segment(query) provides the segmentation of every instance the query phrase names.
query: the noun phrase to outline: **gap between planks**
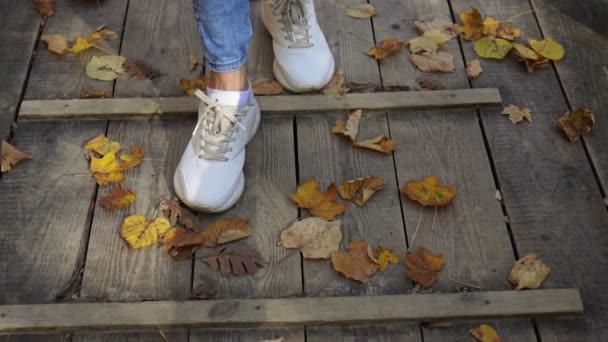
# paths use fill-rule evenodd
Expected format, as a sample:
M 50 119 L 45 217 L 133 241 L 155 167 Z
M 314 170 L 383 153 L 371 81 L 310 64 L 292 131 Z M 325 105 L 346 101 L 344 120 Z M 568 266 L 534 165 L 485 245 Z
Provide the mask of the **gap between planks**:
M 578 289 L 545 289 L 525 291 L 500 291 L 442 294 L 419 294 L 372 296 L 287 298 L 273 299 L 233 299 L 194 301 L 157 301 L 130 303 L 73 303 L 0 306 L 0 333 L 69 330 L 121 329 L 172 327 L 226 327 L 251 326 L 385 323 L 394 321 L 411 322 L 442 320 L 463 320 L 568 315 L 581 315 L 584 309 Z
M 503 104 L 499 90 L 495 88 L 483 88 L 479 89 L 391 92 L 348 94 L 341 96 L 311 95 L 294 95 L 260 96 L 257 99 L 262 112 L 284 113 L 333 111 L 351 109 L 378 110 L 403 109 L 413 109 L 422 110 L 457 107 L 498 107 Z M 123 119 L 133 117 L 144 117 L 155 115 L 189 116 L 193 113 L 197 112 L 199 101 L 196 97 L 160 97 L 156 98 L 130 98 L 84 99 L 32 100 L 23 101 L 20 108 L 19 121 L 34 121 L 72 119 Z

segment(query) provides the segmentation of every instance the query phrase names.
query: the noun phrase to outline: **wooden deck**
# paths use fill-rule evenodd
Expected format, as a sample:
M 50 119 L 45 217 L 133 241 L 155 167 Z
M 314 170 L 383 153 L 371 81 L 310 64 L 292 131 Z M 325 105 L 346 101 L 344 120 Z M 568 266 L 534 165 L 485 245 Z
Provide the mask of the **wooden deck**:
M 483 286 L 484 290 L 508 290 L 507 273 L 516 257 L 535 251 L 553 270 L 544 288 L 580 287 L 586 311 L 583 319 L 522 319 L 489 321 L 506 341 L 604 341 L 608 333 L 608 216 L 605 199 L 608 188 L 608 96 L 608 31 L 603 21 L 608 9 L 605 0 L 369 0 L 379 12 L 372 20 L 355 20 L 345 15 L 347 6 L 367 1 L 317 0 L 318 16 L 336 60 L 350 81 L 415 87 L 415 79 L 420 75 L 404 53 L 378 63 L 363 54 L 376 42 L 391 37 L 406 39 L 415 37 L 414 19 L 452 16 L 475 5 L 486 15 L 504 18 L 526 12 L 513 20 L 529 37 L 552 36 L 566 46 L 566 58 L 552 67 L 529 74 L 513 59 L 501 62 L 482 61 L 483 75 L 469 82 L 464 73 L 465 62 L 476 58 L 470 44 L 452 40 L 446 47 L 456 58 L 456 72 L 436 76 L 447 89 L 499 87 L 505 102 L 527 107 L 534 113 L 533 122 L 514 126 L 495 109 L 471 109 L 400 112 L 365 112 L 361 126 L 360 136 L 384 134 L 397 141 L 398 147 L 392 156 L 356 149 L 331 134 L 333 123 L 343 112 L 309 116 L 267 115 L 247 152 L 245 195 L 236 207 L 221 216 L 249 218 L 255 233 L 242 243 L 256 246 L 270 263 L 253 277 L 225 278 L 199 262 L 174 262 L 158 248 L 131 252 L 116 233 L 126 213 L 103 211 L 98 200 L 104 193 L 89 175 L 82 145 L 102 132 L 124 144 L 142 145 L 147 155 L 141 167 L 130 171 L 126 183 L 139 197 L 128 213 L 152 216 L 160 200 L 172 195 L 172 174 L 194 125 L 194 118 L 71 122 L 21 122 L 16 118 L 21 100 L 79 98 L 82 90 L 93 88 L 110 91 L 115 98 L 183 95 L 177 80 L 197 76 L 186 67 L 189 53 L 202 60 L 203 51 L 194 22 L 190 0 L 105 0 L 99 9 L 95 1 L 57 0 L 56 14 L 43 23 L 28 0 L 4 0 L 0 2 L 0 136 L 5 139 L 15 118 L 19 126 L 13 138 L 18 148 L 34 157 L 0 177 L 0 304 L 108 301 L 178 300 L 190 298 L 192 291 L 204 282 L 216 292 L 214 299 L 402 294 L 417 290 L 404 276 L 402 266 L 390 268 L 363 286 L 334 273 L 326 262 L 307 261 L 277 245 L 277 234 L 300 215 L 288 197 L 298 183 L 314 176 L 323 184 L 375 174 L 389 182 L 365 207 L 344 213 L 343 245 L 356 238 L 404 252 L 416 226 L 420 207 L 402 199 L 397 188 L 408 180 L 434 174 L 459 188 L 458 198 L 451 207 L 438 211 L 435 231 L 425 230 L 417 237 L 414 247 L 423 245 L 444 255 L 447 265 L 444 275 Z M 179 329 L 164 331 L 169 341 L 258 341 L 284 336 L 286 341 L 454 341 L 481 322 L 459 323 L 448 329 L 430 329 L 420 325 L 392 324 L 365 326 L 216 329 Z M 120 79 L 114 83 L 94 81 L 84 75 L 84 66 L 94 52 L 59 57 L 49 53 L 39 39 L 41 33 L 61 34 L 70 40 L 86 34 L 103 23 L 120 33 L 121 39 L 110 42 L 110 47 L 126 56 L 142 59 L 161 70 L 163 76 L 151 82 Z M 109 332 L 0 336 L 0 341 L 163 341 L 156 329 L 123 333 Z M 259 19 L 257 1 L 251 1 L 254 34 L 249 65 L 251 78 L 272 78 L 272 44 Z M 597 122 L 593 134 L 572 145 L 566 141 L 551 120 L 580 105 L 594 110 Z M 432 288 L 436 292 L 462 291 L 462 286 L 442 280 Z M 423 220 L 430 223 L 434 211 L 424 211 Z M 502 202 L 495 200 L 496 189 L 502 193 Z M 204 221 L 213 221 L 219 216 L 203 216 Z

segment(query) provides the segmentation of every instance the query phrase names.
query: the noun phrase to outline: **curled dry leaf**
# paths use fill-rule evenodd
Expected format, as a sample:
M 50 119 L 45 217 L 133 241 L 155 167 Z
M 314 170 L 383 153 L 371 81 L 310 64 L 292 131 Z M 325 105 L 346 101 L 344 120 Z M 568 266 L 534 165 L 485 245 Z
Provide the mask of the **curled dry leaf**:
M 593 127 L 595 122 L 595 115 L 591 110 L 583 108 L 578 108 L 573 111 L 570 111 L 555 121 L 559 128 L 560 127 L 571 142 L 575 142 L 580 136 L 580 135 L 589 133 Z
M 84 99 L 95 98 L 108 98 L 112 97 L 111 93 L 108 91 L 101 90 L 95 89 L 92 89 L 88 90 L 83 90 L 81 93 L 80 98 Z
M 120 232 L 121 237 L 127 242 L 130 248 L 135 249 L 143 248 L 154 244 L 159 241 L 160 237 L 168 231 L 171 227 L 170 222 L 164 218 L 158 218 L 151 221 L 140 215 L 131 215 L 124 219 Z
M 511 50 L 513 48 L 513 44 L 509 41 L 505 39 L 499 38 L 493 38 L 485 37 L 476 41 L 474 46 L 475 51 L 480 57 L 492 59 L 504 59 Z
M 22 161 L 25 160 L 31 159 L 31 156 L 24 153 L 20 151 L 10 144 L 3 140 L 1 143 L 0 160 L 0 170 L 2 173 L 10 171 L 13 167 Z
M 402 42 L 398 41 L 394 38 L 388 38 L 390 39 L 383 40 L 378 47 L 374 47 L 369 50 L 368 53 L 369 56 L 374 58 L 377 60 L 383 60 L 388 57 L 398 52 L 405 46 L 406 42 Z
M 102 156 L 103 156 L 111 152 L 118 153 L 121 149 L 121 145 L 117 142 L 109 139 L 104 135 L 102 134 L 86 143 L 84 147 L 86 151 L 92 151 L 97 153 Z
M 376 252 L 377 262 L 379 266 L 381 271 L 385 271 L 388 267 L 390 263 L 395 264 L 399 263 L 399 259 L 395 252 L 391 249 L 386 248 L 381 246 L 379 246 L 376 250 Z
M 107 25 L 101 25 L 92 32 L 90 33 L 89 37 L 96 41 L 105 40 L 114 40 L 119 38 L 119 35 L 108 27 Z
M 462 25 L 458 27 L 459 32 L 463 35 L 464 39 L 469 40 L 476 40 L 482 37 L 483 35 L 484 26 L 482 16 L 477 8 L 472 8 L 471 12 L 460 12 L 459 15 Z
M 337 252 L 342 238 L 342 234 L 340 229 L 341 221 L 339 220 L 329 222 L 316 217 L 311 217 L 295 222 L 289 227 L 281 232 L 280 237 L 282 246 L 286 248 L 299 248 L 302 253 L 304 258 L 313 259 L 328 259 L 333 252 Z
M 353 145 L 355 146 L 369 149 L 384 153 L 389 154 L 396 149 L 396 142 L 382 135 L 381 135 L 374 138 L 362 141 L 355 142 Z
M 341 134 L 348 137 L 354 142 L 358 133 L 359 127 L 360 122 L 362 114 L 362 110 L 354 110 L 349 112 L 347 120 L 339 119 L 336 121 L 332 131 L 335 134 Z
M 200 248 L 204 240 L 203 234 L 199 232 L 195 232 L 182 228 L 176 227 L 170 229 L 163 235 L 162 240 L 165 251 L 169 254 L 176 260 L 180 261 L 183 260 L 190 259 L 195 251 Z
M 436 176 L 429 176 L 421 181 L 409 181 L 401 188 L 401 192 L 407 195 L 410 199 L 418 202 L 423 206 L 444 206 L 452 202 L 456 194 L 456 188 L 453 186 L 446 186 L 440 185 Z
M 528 43 L 533 50 L 540 55 L 550 60 L 558 61 L 562 59 L 565 55 L 565 51 L 562 45 L 557 42 L 550 37 L 547 37 L 542 40 L 528 39 Z
M 470 333 L 474 338 L 480 342 L 501 342 L 501 339 L 494 328 L 490 326 L 485 324 L 481 324 L 480 326 L 473 329 L 471 329 Z
M 54 15 L 55 7 L 55 0 L 33 0 L 33 3 L 37 10 L 43 18 L 44 17 L 49 17 Z
M 251 85 L 254 95 L 278 95 L 284 92 L 284 89 L 278 81 L 262 78 L 254 80 Z
M 351 90 L 344 85 L 345 81 L 345 76 L 343 70 L 338 68 L 335 72 L 332 78 L 329 82 L 321 91 L 324 95 L 333 96 L 341 96 L 345 94 Z
M 348 205 L 341 203 L 336 203 L 338 192 L 334 184 L 330 185 L 325 194 L 319 190 L 319 185 L 314 177 L 304 183 L 298 186 L 295 194 L 291 195 L 291 199 L 301 208 L 305 208 L 309 210 L 312 215 L 328 221 L 334 220 L 336 216 L 342 214 L 346 209 Z
M 411 280 L 423 287 L 430 287 L 438 280 L 439 274 L 443 269 L 445 265 L 444 259 L 439 255 L 433 255 L 431 251 L 423 247 L 417 249 L 416 253 L 406 252 L 405 258 L 406 276 Z
M 47 50 L 51 52 L 56 54 L 61 55 L 65 54 L 68 47 L 68 43 L 64 37 L 60 35 L 56 34 L 49 35 L 42 35 L 40 39 L 47 44 Z
M 435 53 L 431 53 L 422 55 L 414 54 L 410 55 L 410 59 L 415 66 L 422 71 L 427 72 L 453 72 L 455 68 L 453 57 L 451 54 L 443 52 L 439 52 Z
M 439 45 L 432 39 L 426 36 L 420 36 L 412 39 L 408 42 L 409 50 L 414 54 L 422 52 L 425 53 L 433 53 L 437 52 Z
M 509 282 L 515 286 L 517 291 L 526 288 L 535 289 L 540 287 L 550 272 L 550 268 L 545 265 L 535 253 L 529 253 L 524 257 L 514 262 L 512 269 L 509 276 Z
M 347 252 L 336 252 L 332 253 L 331 258 L 334 269 L 347 277 L 364 283 L 368 283 L 373 275 L 378 271 L 379 267 L 377 263 L 372 259 L 370 258 L 369 251 L 370 248 L 367 242 L 359 240 L 355 240 L 350 243 L 347 249 Z
M 89 62 L 86 67 L 86 73 L 88 77 L 99 80 L 104 81 L 112 81 L 118 77 L 120 73 L 121 74 L 125 72 L 123 65 L 125 58 L 120 56 L 110 55 L 106 56 L 93 56 Z
M 370 18 L 376 15 L 376 10 L 374 6 L 370 4 L 362 4 L 358 5 L 352 6 L 347 9 L 347 15 L 352 16 L 350 17 L 362 19 Z
M 248 274 L 254 274 L 260 267 L 264 266 L 265 262 L 261 254 L 256 249 L 246 246 L 227 245 L 216 249 L 210 254 L 202 258 L 202 261 L 206 263 L 212 268 L 219 271 L 224 275 L 229 275 L 242 276 Z
M 160 71 L 159 71 L 143 62 L 136 59 L 128 58 L 124 61 L 123 65 L 125 72 L 132 78 L 139 80 L 145 80 L 143 79 L 151 80 L 156 78 L 161 75 Z
M 180 86 L 185 93 L 191 96 L 194 96 L 194 93 L 196 89 L 200 89 L 201 91 L 205 91 L 206 89 L 206 81 L 204 77 L 204 73 L 202 72 L 201 72 L 198 78 L 191 80 L 184 79 L 180 79 Z
M 159 209 L 163 214 L 170 222 L 172 226 L 180 225 L 185 227 L 190 230 L 197 231 L 200 226 L 199 218 L 192 212 L 188 209 L 181 206 L 179 199 L 176 197 L 171 200 L 163 200 L 160 202 Z
M 524 118 L 530 122 L 532 121 L 532 114 L 529 109 L 525 108 L 521 108 L 517 106 L 513 105 L 510 105 L 504 109 L 502 113 L 504 115 L 508 115 L 510 121 L 514 124 L 521 122 Z
M 467 76 L 469 79 L 473 79 L 480 75 L 482 71 L 481 64 L 479 60 L 472 60 L 467 64 L 466 71 Z
M 102 206 L 106 209 L 123 209 L 129 206 L 136 198 L 136 194 L 130 189 L 124 189 L 120 186 L 116 186 L 111 192 L 111 194 L 104 196 L 101 200 Z
M 436 18 L 430 21 L 420 20 L 415 21 L 415 25 L 420 33 L 424 33 L 431 30 L 438 30 L 451 39 L 458 35 L 458 29 L 451 19 L 445 18 Z
M 204 231 L 202 233 L 204 240 L 203 244 L 207 247 L 214 247 L 221 244 L 245 238 L 251 235 L 251 229 L 248 223 L 248 220 L 236 218 L 225 218 L 214 222 Z
M 384 187 L 385 183 L 381 178 L 374 176 L 369 176 L 371 177 L 360 178 L 344 182 L 339 185 L 338 189 L 341 197 L 346 200 L 353 200 L 357 205 L 362 206 L 371 198 L 374 193 Z

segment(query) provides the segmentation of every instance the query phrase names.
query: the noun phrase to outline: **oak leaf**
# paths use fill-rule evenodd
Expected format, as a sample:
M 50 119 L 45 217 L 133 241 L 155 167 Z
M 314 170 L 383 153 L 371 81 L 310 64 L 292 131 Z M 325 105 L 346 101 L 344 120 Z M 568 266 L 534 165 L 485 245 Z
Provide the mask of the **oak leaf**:
M 353 110 L 348 113 L 348 117 L 346 120 L 342 119 L 338 119 L 335 123 L 331 133 L 337 134 L 341 134 L 350 138 L 351 141 L 355 141 L 358 133 L 359 127 L 360 122 L 362 114 L 362 110 Z
M 334 269 L 347 277 L 364 283 L 368 283 L 373 275 L 378 271 L 379 267 L 377 263 L 371 258 L 369 252 L 370 248 L 367 242 L 359 240 L 355 240 L 350 243 L 346 252 L 336 252 L 332 253 L 331 258 Z
M 374 138 L 362 141 L 355 142 L 353 145 L 355 146 L 369 149 L 384 153 L 389 154 L 396 149 L 396 142 L 382 135 L 381 135 Z
M 354 18 L 363 19 L 370 18 L 376 15 L 376 10 L 374 6 L 370 4 L 362 4 L 358 5 L 352 6 L 347 9 L 347 15 L 348 15 Z
M 188 209 L 181 206 L 179 200 L 176 196 L 173 200 L 162 200 L 159 206 L 159 209 L 163 214 L 170 222 L 172 226 L 181 225 L 191 230 L 196 231 L 200 228 L 200 222 L 198 217 L 192 212 Z
M 80 98 L 84 99 L 95 98 L 108 98 L 112 97 L 112 94 L 108 91 L 94 89 L 90 89 L 88 90 L 83 90 L 81 93 Z
M 261 78 L 253 81 L 251 85 L 254 95 L 278 95 L 284 92 L 282 85 L 275 80 L 265 79 L 266 78 Z
M 591 110 L 583 108 L 578 108 L 572 111 L 569 111 L 564 115 L 556 120 L 556 124 L 560 127 L 571 142 L 575 142 L 582 134 L 588 134 L 593 128 L 595 121 L 595 115 Z
M 412 39 L 408 42 L 409 50 L 414 54 L 422 52 L 427 53 L 433 53 L 437 52 L 439 45 L 432 39 L 426 36 L 420 36 Z
M 385 271 L 388 267 L 390 263 L 395 264 L 399 263 L 399 259 L 395 252 L 391 249 L 386 248 L 381 246 L 379 246 L 376 250 L 376 254 L 377 262 L 379 266 L 381 271 Z
M 145 80 L 143 79 L 152 80 L 162 75 L 160 72 L 151 66 L 142 61 L 136 59 L 130 58 L 126 58 L 123 63 L 122 66 L 127 74 L 132 78 L 139 80 Z
M 206 82 L 203 71 L 201 72 L 198 78 L 192 80 L 184 79 L 180 79 L 180 86 L 183 91 L 188 95 L 193 96 L 196 89 L 200 89 L 201 91 L 205 91 L 206 89 Z
M 337 68 L 331 80 L 328 83 L 321 91 L 324 95 L 333 96 L 341 96 L 349 92 L 351 90 L 345 84 L 345 75 L 342 69 Z
M 476 339 L 480 342 L 501 342 L 501 339 L 494 328 L 490 326 L 485 324 L 481 324 L 480 326 L 470 330 L 470 334 Z
M 225 275 L 229 275 L 242 276 L 248 274 L 254 274 L 260 267 L 264 266 L 265 262 L 261 254 L 256 249 L 246 246 L 227 245 L 215 249 L 212 253 L 202 258 L 202 261 L 206 263 L 212 268 L 219 271 Z
M 374 176 L 369 176 L 371 177 L 359 178 L 344 182 L 339 185 L 338 189 L 341 197 L 346 200 L 352 200 L 359 206 L 363 206 L 373 195 L 377 191 L 384 187 L 385 183 L 381 178 Z
M 217 221 L 208 226 L 206 230 L 202 232 L 204 242 L 202 243 L 207 247 L 214 247 L 221 244 L 245 238 L 251 235 L 251 229 L 248 223 L 248 220 L 236 218 L 225 218 Z
M 120 232 L 121 237 L 127 242 L 130 248 L 135 249 L 143 248 L 154 244 L 159 241 L 160 237 L 168 231 L 171 227 L 170 222 L 164 218 L 157 218 L 151 221 L 140 215 L 131 215 L 124 219 Z
M 509 276 L 509 282 L 514 285 L 516 290 L 519 290 L 527 288 L 531 289 L 535 289 L 540 287 L 550 272 L 550 268 L 545 265 L 535 253 L 529 253 L 524 257 L 514 262 L 512 269 Z
M 125 58 L 120 56 L 111 55 L 107 56 L 93 56 L 89 62 L 86 67 L 86 73 L 88 77 L 99 80 L 104 81 L 112 81 L 118 77 L 120 73 L 121 74 L 125 72 L 123 65 Z
M 31 156 L 20 151 L 10 144 L 3 140 L 1 143 L 0 160 L 0 172 L 4 173 L 9 171 L 16 165 L 22 161 L 31 159 Z
M 508 115 L 510 121 L 514 124 L 521 122 L 524 118 L 530 122 L 532 121 L 532 114 L 529 109 L 525 108 L 521 108 L 517 106 L 513 105 L 510 105 L 504 109 L 502 113 L 504 115 Z
M 417 249 L 415 254 L 408 251 L 405 256 L 406 276 L 411 280 L 423 287 L 430 287 L 438 280 L 439 274 L 443 269 L 445 265 L 444 259 L 439 255 L 433 255 L 431 251 L 423 247 Z
M 369 56 L 381 61 L 390 56 L 398 52 L 405 46 L 406 42 L 402 42 L 398 41 L 394 38 L 391 38 L 381 41 L 379 46 L 371 48 L 368 52 Z
M 68 43 L 66 39 L 62 36 L 57 34 L 53 34 L 49 35 L 43 35 L 39 38 L 47 44 L 47 50 L 53 53 L 60 55 L 64 55 L 68 47 Z
M 436 176 L 429 176 L 421 181 L 409 181 L 401 188 L 401 192 L 407 195 L 411 199 L 418 202 L 423 206 L 443 206 L 449 204 L 454 198 L 456 194 L 456 188 L 453 186 L 446 186 L 440 185 Z
M 467 76 L 469 79 L 473 79 L 480 75 L 483 70 L 481 67 L 481 64 L 479 60 L 473 60 L 468 63 L 467 62 L 466 72 Z
M 422 55 L 414 54 L 410 55 L 410 59 L 413 64 L 420 70 L 426 72 L 452 72 L 455 70 L 454 59 L 452 55 L 448 53 L 442 52 L 438 52 L 436 53 L 430 53 Z
M 532 49 L 540 55 L 550 60 L 556 61 L 560 60 L 564 57 L 565 51 L 562 45 L 557 42 L 550 37 L 547 37 L 542 40 L 528 39 L 528 43 Z
M 325 193 L 321 192 L 318 183 L 314 177 L 304 183 L 298 186 L 295 194 L 291 195 L 291 199 L 301 208 L 305 208 L 309 210 L 312 215 L 328 221 L 334 220 L 336 216 L 342 214 L 348 206 L 345 204 L 335 202 L 338 192 L 334 184 L 330 185 Z
M 49 17 L 54 15 L 55 7 L 55 0 L 33 0 L 33 3 L 37 10 L 43 18 L 44 17 Z
M 483 35 L 484 26 L 481 14 L 477 8 L 472 8 L 471 12 L 460 12 L 459 15 L 462 25 L 458 27 L 459 32 L 463 34 L 464 39 L 469 40 L 476 40 L 482 37 Z
M 445 18 L 436 18 L 430 21 L 422 20 L 416 20 L 415 25 L 420 33 L 424 33 L 430 30 L 438 30 L 450 38 L 456 37 L 458 33 L 458 29 L 451 19 Z
M 84 147 L 86 150 L 95 152 L 102 156 L 103 156 L 111 152 L 117 154 L 121 149 L 121 145 L 117 142 L 109 139 L 104 135 L 102 134 L 86 143 Z
M 499 38 L 495 38 L 485 37 L 476 41 L 474 47 L 475 51 L 480 57 L 500 60 L 505 58 L 511 50 L 513 48 L 513 44 L 509 41 L 505 39 Z
M 137 195 L 130 189 L 124 189 L 120 186 L 116 186 L 111 192 L 111 194 L 104 196 L 101 201 L 102 205 L 105 209 L 121 209 L 125 208 L 135 201 Z
M 204 239 L 203 233 L 193 231 L 178 227 L 175 227 L 168 230 L 162 237 L 162 241 L 165 251 L 175 259 L 179 261 L 189 259 L 196 250 L 202 246 Z
M 310 217 L 299 221 L 295 222 L 289 227 L 282 231 L 280 235 L 281 245 L 286 248 L 299 248 L 302 253 L 304 258 L 313 259 L 328 259 L 333 252 L 337 252 L 342 238 L 342 234 L 340 229 L 341 221 L 339 220 L 329 222 L 317 217 Z

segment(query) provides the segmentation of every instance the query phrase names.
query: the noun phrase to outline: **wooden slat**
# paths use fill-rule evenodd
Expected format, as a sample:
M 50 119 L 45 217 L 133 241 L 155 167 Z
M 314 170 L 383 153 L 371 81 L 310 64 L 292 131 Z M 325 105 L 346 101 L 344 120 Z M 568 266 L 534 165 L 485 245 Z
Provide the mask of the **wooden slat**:
M 497 89 L 490 88 L 486 89 L 476 89 L 406 92 L 371 93 L 349 94 L 339 97 L 319 95 L 295 95 L 261 96 L 257 99 L 263 112 L 283 113 L 302 112 L 323 112 L 331 110 L 358 109 L 374 110 L 397 109 L 429 109 L 447 107 L 473 107 L 496 106 L 501 104 L 501 97 Z M 18 120 L 104 119 L 122 119 L 128 117 L 144 117 L 152 115 L 168 115 L 191 114 L 197 111 L 198 105 L 198 99 L 193 97 L 129 98 L 95 99 L 47 100 L 33 100 L 23 101 Z
M 378 322 L 436 320 L 466 320 L 482 318 L 511 318 L 521 316 L 578 315 L 584 311 L 578 289 L 548 289 L 546 290 L 481 292 L 448 294 L 402 295 L 339 297 L 321 297 L 266 299 L 235 299 L 173 302 L 169 301 L 126 303 L 77 303 L 0 306 L 0 332 L 15 332 L 59 330 L 113 329 L 187 326 L 210 327 L 296 325 L 351 324 Z

